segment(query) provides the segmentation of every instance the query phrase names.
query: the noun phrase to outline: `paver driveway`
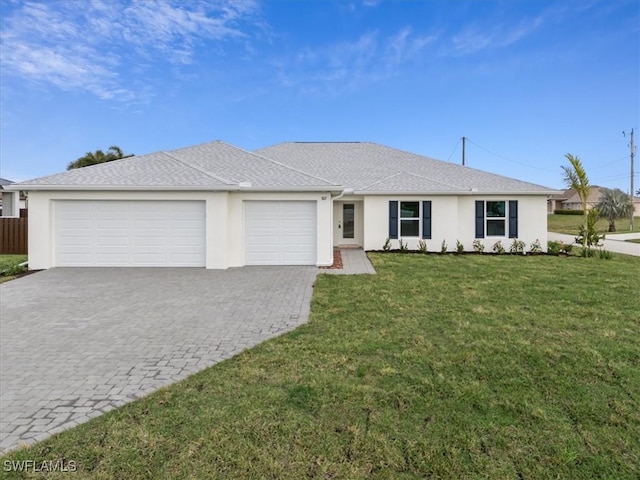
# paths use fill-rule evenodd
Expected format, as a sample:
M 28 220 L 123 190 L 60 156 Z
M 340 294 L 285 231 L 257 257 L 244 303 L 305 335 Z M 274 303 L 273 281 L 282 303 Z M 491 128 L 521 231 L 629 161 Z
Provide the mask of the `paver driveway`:
M 82 422 L 218 362 L 260 342 L 306 322 L 317 268 L 313 267 L 243 267 L 224 271 L 180 268 L 59 268 L 41 272 L 0 285 L 0 453 L 24 443 L 31 443 Z

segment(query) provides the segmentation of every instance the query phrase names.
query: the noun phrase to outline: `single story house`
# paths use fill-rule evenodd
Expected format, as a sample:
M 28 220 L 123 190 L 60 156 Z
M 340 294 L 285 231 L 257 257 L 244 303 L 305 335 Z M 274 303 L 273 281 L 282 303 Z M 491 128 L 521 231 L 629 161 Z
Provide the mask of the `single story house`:
M 549 197 L 547 203 L 547 210 L 549 214 L 554 213 L 555 210 L 582 210 L 582 203 L 578 194 L 572 189 L 567 189 L 563 192 L 558 194 L 554 194 Z M 588 210 L 596 207 L 599 203 L 603 192 L 602 191 L 605 187 L 595 185 L 591 187 L 589 195 L 587 199 L 587 208 Z M 633 199 L 635 215 L 640 215 L 640 198 L 634 196 Z
M 499 239 L 507 247 L 514 237 L 530 244 L 537 240 L 546 248 L 547 232 L 546 204 L 548 195 L 559 192 L 548 188 L 368 142 L 293 142 L 280 144 L 252 152 L 218 141 L 196 146 L 128 158 L 14 184 L 6 188 L 29 191 L 29 267 L 36 270 L 59 266 L 186 266 L 220 269 L 249 265 L 332 265 L 334 246 L 350 246 L 379 251 L 388 237 L 395 249 L 402 238 L 412 250 L 424 239 L 430 251 L 440 251 L 443 240 L 452 251 L 459 240 L 468 251 L 476 238 L 484 243 L 488 251 Z

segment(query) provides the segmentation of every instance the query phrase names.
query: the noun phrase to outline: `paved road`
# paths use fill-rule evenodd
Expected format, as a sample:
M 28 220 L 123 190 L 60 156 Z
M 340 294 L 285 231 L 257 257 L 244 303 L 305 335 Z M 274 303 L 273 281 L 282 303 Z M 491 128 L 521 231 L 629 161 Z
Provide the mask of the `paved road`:
M 603 248 L 612 252 L 636 256 L 640 256 L 640 244 L 636 243 L 626 242 L 627 239 L 640 238 L 640 233 L 633 233 L 627 234 L 606 235 L 603 244 Z M 552 232 L 548 232 L 548 240 L 553 241 L 562 241 L 565 243 L 571 244 L 575 243 L 575 235 L 569 235 Z
M 244 267 L 229 270 L 129 268 L 57 268 L 37 273 L 0 285 L 0 452 L 40 440 L 151 392 L 229 357 L 266 339 L 291 329 L 307 321 L 313 285 L 317 274 L 316 267 Z

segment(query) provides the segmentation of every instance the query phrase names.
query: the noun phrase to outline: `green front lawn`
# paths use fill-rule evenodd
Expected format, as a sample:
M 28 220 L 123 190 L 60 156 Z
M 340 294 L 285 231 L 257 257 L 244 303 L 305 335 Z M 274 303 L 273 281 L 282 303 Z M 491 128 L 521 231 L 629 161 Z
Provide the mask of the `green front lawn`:
M 552 214 L 547 216 L 548 220 L 548 231 L 573 235 L 578 235 L 579 229 L 584 220 L 584 216 L 574 215 L 562 215 Z M 609 223 L 605 218 L 600 218 L 596 225 L 599 232 L 611 235 L 618 233 L 630 233 L 629 226 L 629 219 L 621 219 L 615 221 L 617 232 L 611 233 L 608 232 Z M 634 227 L 633 232 L 640 232 L 640 217 L 634 217 Z
M 640 464 L 640 303 L 636 291 L 640 258 L 617 255 L 608 261 L 591 258 L 372 254 L 377 276 L 319 276 L 315 288 L 310 323 L 140 400 L 43 442 L 0 459 L 2 466 L 8 460 L 72 460 L 79 468 L 72 478 L 267 478 L 282 479 L 435 478 L 548 479 L 639 478 Z

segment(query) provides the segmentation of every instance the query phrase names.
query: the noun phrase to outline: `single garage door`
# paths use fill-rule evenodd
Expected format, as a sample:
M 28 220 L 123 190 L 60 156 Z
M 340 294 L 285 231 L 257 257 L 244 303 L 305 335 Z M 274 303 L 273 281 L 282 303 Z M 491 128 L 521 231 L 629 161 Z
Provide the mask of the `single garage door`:
M 205 267 L 205 203 L 200 201 L 55 201 L 55 209 L 55 266 L 140 266 Z
M 244 206 L 245 230 L 245 264 L 250 265 L 316 265 L 316 245 L 317 241 L 316 228 L 317 203 L 313 201 L 288 201 L 284 202 L 262 201 L 245 201 Z

